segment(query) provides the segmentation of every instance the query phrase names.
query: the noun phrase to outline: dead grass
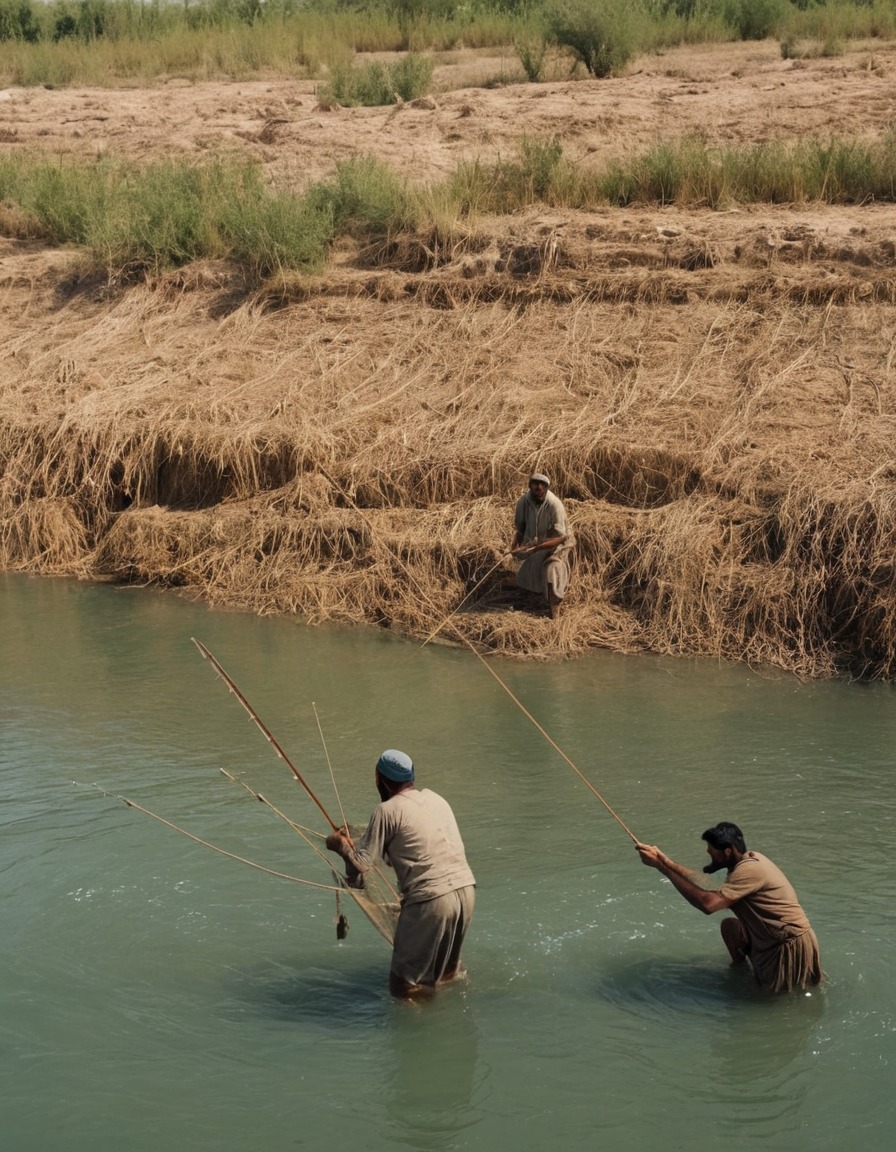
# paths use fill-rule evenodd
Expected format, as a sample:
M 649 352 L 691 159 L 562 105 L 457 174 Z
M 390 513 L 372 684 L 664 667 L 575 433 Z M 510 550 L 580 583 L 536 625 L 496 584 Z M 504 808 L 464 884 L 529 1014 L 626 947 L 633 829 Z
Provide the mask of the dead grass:
M 177 587 L 215 603 L 266 613 L 299 613 L 314 622 L 372 623 L 423 639 L 498 565 L 439 638 L 464 637 L 495 652 L 541 658 L 579 654 L 595 646 L 749 660 L 812 675 L 892 676 L 896 667 L 894 388 L 891 372 L 896 325 L 886 293 L 863 292 L 858 249 L 839 257 L 764 266 L 711 239 L 717 259 L 686 274 L 659 268 L 669 250 L 646 238 L 640 263 L 593 275 L 594 240 L 566 225 L 563 251 L 567 269 L 469 273 L 464 261 L 414 273 L 350 271 L 236 301 L 223 267 L 194 268 L 105 299 L 80 292 L 63 301 L 33 279 L 19 327 L 0 344 L 2 454 L 0 561 L 3 567 Z M 578 541 L 573 585 L 556 625 L 533 599 L 508 589 L 513 567 L 499 560 L 509 541 L 511 505 L 534 465 L 548 470 L 571 515 Z

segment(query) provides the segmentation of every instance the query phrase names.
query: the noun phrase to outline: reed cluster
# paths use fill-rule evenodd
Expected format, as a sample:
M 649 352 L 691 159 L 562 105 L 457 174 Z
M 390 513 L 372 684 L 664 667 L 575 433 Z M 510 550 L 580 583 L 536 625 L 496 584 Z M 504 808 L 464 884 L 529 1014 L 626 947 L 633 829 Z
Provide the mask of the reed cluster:
M 327 81 L 320 91 L 320 100 L 325 103 L 336 103 L 343 106 L 381 106 L 403 101 L 407 102 L 423 97 L 430 89 L 434 65 L 430 58 L 409 52 L 392 63 L 368 62 L 356 67 L 350 60 L 333 67 Z
M 256 281 L 294 272 L 320 271 L 336 237 L 350 235 L 367 248 L 367 263 L 396 263 L 396 247 L 408 253 L 416 237 L 429 238 L 429 261 L 438 262 L 437 252 L 454 250 L 481 217 L 515 213 L 540 203 L 557 207 L 590 209 L 606 205 L 656 204 L 720 208 L 735 203 L 860 203 L 893 200 L 896 192 L 896 149 L 889 137 L 875 141 L 807 140 L 792 144 L 776 142 L 744 148 L 713 148 L 695 139 L 658 144 L 643 154 L 609 161 L 601 167 L 586 167 L 566 160 L 559 140 L 522 139 L 516 157 L 463 163 L 444 180 L 428 186 L 417 185 L 370 156 L 339 163 L 333 177 L 302 191 L 269 187 L 257 166 L 223 155 L 201 165 L 182 160 L 160 161 L 141 168 L 107 157 L 91 163 L 52 160 L 38 154 L 8 153 L 0 158 L 0 222 L 8 236 L 82 246 L 92 265 L 113 281 L 205 258 L 231 260 L 243 266 L 249 279 Z

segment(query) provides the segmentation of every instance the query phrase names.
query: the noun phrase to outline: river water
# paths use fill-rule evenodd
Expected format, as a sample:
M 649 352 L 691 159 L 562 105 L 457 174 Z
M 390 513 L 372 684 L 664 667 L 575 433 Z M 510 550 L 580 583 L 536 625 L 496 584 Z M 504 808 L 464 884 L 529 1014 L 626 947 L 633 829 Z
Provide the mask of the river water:
M 760 994 L 745 971 L 727 967 L 715 917 L 702 917 L 638 859 L 625 833 L 470 653 L 365 630 L 309 629 L 294 621 L 215 612 L 165 593 L 0 575 L 3 659 L 0 671 L 0 1020 L 3 1152 L 159 1150 L 414 1149 L 690 1149 L 723 1143 L 741 1150 L 889 1149 L 895 1136 L 896 1001 L 890 978 L 896 909 L 893 758 L 896 747 L 896 698 L 887 685 L 815 683 L 729 665 L 602 654 L 560 665 L 496 662 L 501 677 L 634 832 L 694 868 L 706 860 L 699 832 L 722 818 L 740 822 L 749 842 L 784 866 L 816 928 L 829 981 L 822 992 L 773 999 Z M 424 1006 L 396 1005 L 386 993 L 389 948 L 356 911 L 346 940 L 336 941 L 332 894 L 271 877 L 197 844 L 113 797 L 125 796 L 211 843 L 292 876 L 328 884 L 327 867 L 287 825 L 217 770 L 236 772 L 300 823 L 325 831 L 325 822 L 193 644 L 194 635 L 210 647 L 332 813 L 363 823 L 373 805 L 372 765 L 383 747 L 401 747 L 416 758 L 419 782 L 447 796 L 455 810 L 478 882 L 476 918 L 465 951 L 469 976 Z

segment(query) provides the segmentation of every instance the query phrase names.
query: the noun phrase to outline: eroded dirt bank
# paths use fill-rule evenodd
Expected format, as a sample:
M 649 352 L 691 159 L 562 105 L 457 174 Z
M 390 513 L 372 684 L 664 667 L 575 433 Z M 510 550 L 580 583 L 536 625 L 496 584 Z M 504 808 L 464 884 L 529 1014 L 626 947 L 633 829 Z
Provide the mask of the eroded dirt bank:
M 71 254 L 5 243 L 0 251 L 1 562 L 8 567 L 169 584 L 252 610 L 381 623 L 423 637 L 494 567 L 456 621 L 466 636 L 515 654 L 558 655 L 597 645 L 765 661 L 808 674 L 893 674 L 896 637 L 894 395 L 896 210 L 867 204 L 853 209 L 611 210 L 586 214 L 546 212 L 478 223 L 466 244 L 436 261 L 410 239 L 371 264 L 347 250 L 327 273 L 287 295 L 246 294 L 232 268 L 202 264 L 116 294 L 73 280 Z M 223 134 L 276 169 L 324 175 L 343 154 L 371 150 L 424 176 L 454 165 L 459 152 L 494 155 L 524 131 L 561 134 L 573 155 L 702 129 L 710 138 L 764 139 L 813 131 L 876 132 L 887 122 L 886 80 L 894 57 L 879 48 L 792 68 L 768 45 L 671 54 L 618 81 L 456 91 L 436 96 L 433 109 L 319 111 L 294 85 L 209 85 L 125 93 L 13 92 L 0 105 L 29 110 L 0 134 L 3 149 L 49 140 L 54 149 L 110 149 L 141 157 Z M 579 543 L 574 585 L 558 624 L 504 587 L 511 506 L 533 464 L 549 471 L 571 514 Z M 82 118 L 91 101 L 104 108 L 96 132 Z

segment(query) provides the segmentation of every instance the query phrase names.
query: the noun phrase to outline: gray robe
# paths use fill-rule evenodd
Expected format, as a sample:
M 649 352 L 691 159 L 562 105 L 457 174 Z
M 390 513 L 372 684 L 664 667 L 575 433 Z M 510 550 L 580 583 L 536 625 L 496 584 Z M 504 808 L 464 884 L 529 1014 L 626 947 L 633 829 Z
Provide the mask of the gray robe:
M 518 500 L 515 511 L 515 528 L 523 543 L 565 535 L 566 541 L 552 550 L 538 551 L 525 558 L 517 574 L 517 583 L 521 588 L 547 596 L 549 589 L 557 601 L 562 600 L 567 590 L 570 573 L 570 560 L 575 541 L 569 529 L 564 506 L 558 497 L 548 490 L 543 502 L 539 505 L 528 491 Z

